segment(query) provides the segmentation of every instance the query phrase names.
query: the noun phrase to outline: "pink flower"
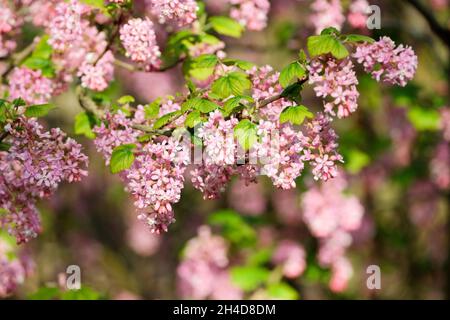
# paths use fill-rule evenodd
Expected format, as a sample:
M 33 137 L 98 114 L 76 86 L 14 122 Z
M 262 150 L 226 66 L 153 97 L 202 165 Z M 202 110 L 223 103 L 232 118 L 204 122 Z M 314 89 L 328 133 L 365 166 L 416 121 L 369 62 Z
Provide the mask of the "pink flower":
M 124 25 L 120 28 L 120 39 L 126 51 L 126 56 L 134 61 L 142 64 L 147 68 L 157 67 L 161 64 L 159 58 L 161 53 L 156 41 L 156 37 L 153 24 L 149 18 L 144 19 L 138 18 L 131 19 Z
M 230 9 L 230 17 L 238 21 L 249 30 L 259 31 L 264 29 L 267 24 L 267 19 L 268 13 L 270 9 L 270 2 L 267 0 L 229 0 L 230 4 L 234 6 Z
M 367 0 L 353 0 L 350 6 L 348 16 L 347 18 L 350 25 L 354 28 L 362 28 L 366 27 L 366 23 L 368 18 L 367 13 L 367 9 L 369 8 L 369 4 Z
M 306 267 L 305 252 L 303 247 L 292 241 L 288 240 L 283 240 L 285 241 L 280 242 L 276 249 L 272 258 L 273 262 L 278 265 L 282 265 L 283 275 L 289 278 L 296 278 L 300 276 L 304 271 Z
M 81 65 L 77 75 L 81 77 L 81 82 L 82 86 L 96 91 L 101 91 L 105 90 L 108 86 L 109 82 L 113 79 L 114 69 L 113 62 L 114 64 L 114 57 L 111 51 L 107 51 L 97 62 L 96 64 L 90 63 L 86 61 Z
M 417 68 L 418 61 L 417 57 L 411 47 L 400 45 L 396 47 L 394 42 L 388 37 L 383 37 L 378 41 L 371 44 L 363 44 L 358 46 L 353 56 L 358 62 L 362 64 L 366 72 L 371 73 L 373 78 L 374 78 L 378 81 L 383 81 L 390 84 L 396 84 L 404 87 L 414 76 Z
M 196 0 L 146 0 L 147 3 L 153 15 L 157 17 L 160 24 L 171 23 L 179 27 L 187 26 L 193 23 L 197 18 L 196 14 L 198 10 L 198 6 Z
M 54 89 L 54 85 L 51 79 L 43 77 L 40 70 L 35 71 L 24 67 L 16 67 L 9 76 L 9 88 L 11 99 L 22 98 L 29 104 L 41 104 L 48 103 L 52 96 Z
M 345 20 L 345 18 L 342 12 L 341 0 L 314 0 L 311 6 L 313 12 L 310 16 L 310 23 L 314 26 L 316 35 L 318 34 L 324 29 L 329 27 L 333 27 L 340 30 Z

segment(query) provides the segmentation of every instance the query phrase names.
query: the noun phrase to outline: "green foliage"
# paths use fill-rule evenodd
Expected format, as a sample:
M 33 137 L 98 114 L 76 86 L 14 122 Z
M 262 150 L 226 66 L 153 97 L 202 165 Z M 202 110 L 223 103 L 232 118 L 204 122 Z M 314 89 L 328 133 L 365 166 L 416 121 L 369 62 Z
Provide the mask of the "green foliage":
M 188 128 L 192 128 L 202 121 L 201 112 L 197 110 L 195 110 L 191 112 L 186 116 L 185 124 Z
M 33 300 L 99 300 L 103 297 L 100 293 L 88 287 L 83 286 L 78 290 L 72 290 L 64 291 L 56 287 L 50 287 L 46 286 L 40 288 L 34 293 L 28 296 L 28 299 Z
M 83 135 L 90 139 L 94 139 L 95 135 L 92 129 L 98 122 L 98 121 L 93 114 L 86 112 L 80 112 L 75 118 L 74 126 L 74 130 L 75 134 L 79 135 Z
M 156 99 L 152 102 L 151 103 L 144 106 L 145 117 L 148 119 L 156 119 L 158 116 L 160 111 L 161 99 L 159 98 L 157 99 Z
M 228 17 L 222 16 L 214 16 L 209 18 L 209 22 L 211 26 L 217 33 L 228 36 L 237 38 L 241 37 L 242 33 L 244 29 L 243 26 L 236 21 Z
M 55 76 L 55 67 L 51 59 L 53 51 L 52 47 L 48 43 L 49 35 L 44 35 L 37 44 L 32 53 L 28 58 L 23 61 L 22 65 L 29 68 L 33 70 L 40 70 L 43 76 L 51 78 Z
M 257 126 L 249 120 L 247 119 L 243 119 L 235 126 L 234 131 L 234 135 L 237 139 L 239 143 L 244 150 L 249 150 L 257 140 L 258 139 L 257 134 Z
M 348 171 L 352 174 L 356 174 L 360 172 L 360 171 L 370 163 L 370 156 L 360 150 L 356 149 L 352 149 L 347 153 L 345 155 L 346 163 L 345 161 L 346 170 Z
M 307 42 L 307 46 L 309 53 L 312 58 L 318 56 L 325 54 L 330 54 L 337 59 L 342 59 L 348 56 L 349 52 L 345 46 L 335 35 L 327 34 L 322 34 L 320 35 L 312 36 L 308 37 Z
M 185 72 L 192 77 L 199 80 L 206 80 L 214 73 L 215 67 L 219 61 L 216 55 L 206 54 L 187 61 L 184 66 Z
M 25 111 L 25 113 L 24 113 L 26 117 L 34 117 L 39 118 L 37 117 L 42 117 L 48 114 L 49 111 L 55 108 L 55 106 L 51 104 L 39 104 L 41 105 L 36 105 L 28 106 Z
M 235 59 L 227 58 L 223 60 L 222 63 L 228 66 L 235 66 L 241 69 L 246 71 L 251 69 L 256 65 L 252 63 L 251 62 L 239 59 Z
M 218 79 L 212 84 L 211 89 L 212 93 L 216 95 L 221 98 L 226 98 L 232 95 L 243 95 L 246 90 L 250 89 L 251 83 L 249 79 L 248 80 L 248 75 L 242 72 L 236 71 L 235 72 L 231 72 L 223 76 Z
M 364 35 L 354 34 L 348 34 L 350 35 L 345 35 L 342 37 L 344 42 L 349 43 L 373 43 L 375 40 L 372 38 Z
M 230 271 L 231 279 L 234 284 L 240 288 L 245 291 L 252 291 L 256 289 L 267 281 L 269 277 L 270 273 L 266 268 L 255 266 L 239 266 L 233 267 Z
M 214 213 L 210 215 L 208 219 L 208 223 L 215 226 L 220 226 L 222 234 L 225 238 L 233 244 L 239 245 L 240 247 L 244 247 L 254 245 L 256 242 L 256 233 L 254 229 L 249 225 L 241 215 L 232 210 L 222 210 Z
M 419 131 L 435 131 L 439 130 L 440 122 L 440 116 L 438 111 L 434 109 L 429 109 L 416 106 L 408 110 L 407 115 L 408 118 L 416 129 Z
M 298 106 L 291 106 L 286 108 L 281 112 L 280 117 L 280 123 L 282 123 L 289 122 L 293 124 L 298 125 L 302 124 L 305 118 L 313 118 L 314 115 L 305 107 L 305 106 L 302 105 Z
M 164 115 L 157 120 L 155 122 L 153 126 L 154 129 L 159 129 L 165 126 L 171 122 L 174 119 L 179 116 L 183 113 L 183 112 L 179 110 L 177 111 L 171 112 Z
M 281 96 L 286 99 L 291 100 L 297 103 L 301 103 L 301 98 L 302 84 L 298 82 L 296 82 L 288 86 L 282 91 Z
M 182 104 L 182 110 L 197 110 L 203 113 L 209 113 L 219 108 L 219 107 L 220 106 L 213 102 L 203 98 L 194 97 L 196 98 L 193 98 L 189 99 Z
M 247 102 L 251 103 L 254 102 L 253 98 L 249 96 L 243 95 L 237 95 L 239 96 L 232 97 L 224 102 L 223 109 L 224 115 L 227 116 L 234 112 L 242 110 L 246 107 L 243 103 Z
M 269 284 L 267 287 L 266 291 L 269 296 L 274 299 L 285 300 L 295 300 L 299 299 L 299 295 L 295 289 L 285 282 L 278 282 L 280 283 Z
M 306 68 L 297 61 L 291 63 L 282 70 L 280 74 L 279 81 L 283 88 L 285 88 L 294 82 L 303 79 L 306 73 Z
M 111 173 L 115 174 L 130 168 L 134 161 L 135 157 L 133 151 L 137 146 L 134 144 L 125 144 L 117 147 L 113 150 L 110 162 L 110 167 Z

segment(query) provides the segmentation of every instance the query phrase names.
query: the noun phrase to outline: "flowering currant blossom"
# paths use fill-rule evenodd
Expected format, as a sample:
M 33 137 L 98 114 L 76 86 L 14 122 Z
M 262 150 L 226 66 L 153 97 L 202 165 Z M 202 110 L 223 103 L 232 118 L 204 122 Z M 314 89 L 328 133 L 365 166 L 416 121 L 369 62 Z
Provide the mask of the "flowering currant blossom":
M 231 283 L 230 277 L 227 268 L 229 264 L 227 255 L 228 251 L 228 246 L 225 240 L 219 236 L 212 235 L 209 226 L 201 226 L 198 230 L 198 236 L 188 241 L 185 249 L 183 258 L 177 269 L 178 287 L 178 291 L 183 298 L 200 299 L 210 298 L 213 299 L 242 299 L 243 293 Z
M 81 78 L 81 82 L 82 86 L 88 88 L 92 90 L 101 91 L 105 90 L 108 86 L 113 77 L 114 69 L 113 63 L 114 61 L 114 57 L 111 51 L 107 51 L 96 63 L 91 63 L 84 61 L 78 71 L 78 74 Z
M 283 274 L 288 278 L 297 278 L 303 273 L 306 268 L 306 256 L 304 248 L 291 240 L 285 240 L 280 242 L 276 249 L 274 254 L 271 260 L 277 265 L 282 265 Z
M 267 24 L 267 19 L 268 13 L 270 9 L 270 2 L 267 0 L 229 0 L 231 5 L 233 5 L 230 12 L 230 17 L 238 21 L 249 30 L 259 31 L 264 29 Z
M 54 91 L 54 85 L 52 80 L 43 76 L 40 70 L 35 71 L 25 67 L 15 68 L 12 72 L 8 79 L 9 83 L 9 89 L 11 98 L 15 99 L 17 98 L 21 98 L 29 104 L 41 104 L 48 103 L 51 98 Z
M 366 27 L 366 23 L 368 18 L 367 13 L 367 9 L 369 8 L 369 4 L 367 0 L 353 0 L 351 4 L 350 3 L 349 12 L 347 18 L 348 21 L 350 25 L 354 28 L 358 28 L 360 29 Z
M 340 118 L 346 117 L 357 109 L 357 101 L 359 94 L 356 87 L 358 83 L 353 67 L 353 62 L 349 59 L 337 60 L 330 57 L 320 57 L 312 61 L 308 69 L 310 73 L 309 83 L 314 85 L 314 90 L 317 96 L 329 100 L 324 102 L 324 110 L 331 115 L 336 115 Z
M 319 263 L 323 266 L 331 266 L 332 272 L 332 278 L 330 281 L 330 288 L 334 291 L 340 291 L 344 290 L 352 273 L 351 266 L 344 256 L 346 250 L 350 245 L 352 241 L 352 237 L 350 232 L 357 230 L 361 225 L 364 209 L 358 199 L 354 196 L 345 196 L 343 193 L 348 184 L 343 177 L 338 177 L 328 182 L 323 183 L 321 187 L 314 186 L 305 193 L 302 200 L 303 218 L 311 233 L 319 239 L 320 246 L 318 256 Z
M 324 29 L 329 27 L 333 27 L 337 29 L 337 30 L 341 30 L 343 24 L 345 20 L 342 9 L 341 0 L 314 0 L 311 5 L 312 13 L 309 18 L 311 23 L 315 29 L 315 33 L 318 34 Z
M 147 69 L 158 68 L 160 64 L 160 58 L 161 53 L 156 41 L 156 37 L 153 24 L 150 19 L 134 18 L 136 19 L 131 19 L 124 25 L 120 28 L 120 39 L 126 51 L 126 56 L 136 62 L 143 64 Z
M 13 244 L 9 243 L 5 236 L 0 234 L 0 298 L 5 298 L 14 292 L 17 286 L 24 282 L 25 278 L 33 272 L 33 264 L 30 258 L 23 252 L 18 251 Z
M 10 7 L 7 0 L 0 0 L 0 58 L 7 56 L 10 53 L 16 48 L 16 42 L 13 38 L 18 28 L 22 23 L 22 21 L 14 12 Z
M 83 169 L 87 162 L 87 158 L 81 151 L 81 146 L 58 128 L 54 128 L 49 131 L 44 131 L 41 125 L 34 119 L 19 118 L 13 126 L 9 125 L 5 129 L 9 135 L 7 141 L 12 144 L 7 152 L 0 152 L 0 207 L 7 211 L 0 218 L 0 226 L 5 226 L 11 234 L 16 237 L 18 243 L 25 242 L 36 236 L 40 229 L 39 219 L 35 204 L 38 199 L 50 196 L 62 181 L 73 182 L 78 181 L 88 173 Z
M 187 26 L 193 23 L 197 19 L 198 3 L 194 0 L 146 0 L 147 5 L 149 6 L 151 11 L 153 15 L 157 17 L 160 24 L 171 23 L 179 27 Z
M 60 2 L 56 7 L 56 13 L 49 25 L 50 38 L 49 43 L 56 51 L 64 51 L 74 45 L 81 40 L 83 31 L 81 21 L 82 15 L 88 12 L 90 8 L 74 0 L 73 0 L 68 3 L 64 2 Z
M 400 45 L 396 47 L 394 42 L 388 37 L 383 37 L 378 41 L 371 44 L 364 44 L 357 47 L 353 56 L 358 62 L 362 64 L 366 72 L 371 73 L 373 77 L 378 81 L 382 81 L 391 84 L 396 84 L 401 86 L 405 86 L 407 82 L 413 78 L 417 68 L 418 61 L 417 57 L 411 47 Z

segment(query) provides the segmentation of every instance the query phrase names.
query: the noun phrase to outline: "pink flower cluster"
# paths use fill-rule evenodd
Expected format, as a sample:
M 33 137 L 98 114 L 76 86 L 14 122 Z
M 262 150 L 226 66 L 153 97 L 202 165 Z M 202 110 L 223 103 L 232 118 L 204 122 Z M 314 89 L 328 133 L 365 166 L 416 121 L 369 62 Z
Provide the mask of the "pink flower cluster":
M 289 240 L 282 240 L 278 245 L 273 255 L 272 260 L 276 265 L 280 265 L 282 268 L 283 275 L 288 278 L 296 278 L 302 275 L 306 267 L 306 254 L 304 248 L 300 245 L 293 241 Z
M 179 294 L 184 298 L 197 299 L 223 299 L 227 300 L 238 299 L 242 299 L 243 293 L 231 283 L 229 273 L 227 269 L 229 262 L 227 257 L 228 249 L 227 242 L 222 237 L 211 234 L 211 229 L 207 226 L 200 226 L 197 237 L 188 241 L 185 249 L 183 258 L 177 269 L 177 278 Z
M 106 89 L 113 78 L 114 74 L 114 57 L 111 51 L 107 51 L 96 63 L 89 63 L 88 61 L 84 61 L 80 67 L 77 74 L 81 79 L 81 85 L 92 90 L 98 91 L 102 91 Z
M 343 9 L 341 4 L 341 0 L 314 0 L 311 5 L 311 8 L 313 12 L 309 17 L 310 23 L 314 26 L 316 34 L 318 34 L 324 29 L 329 27 L 333 27 L 341 31 L 342 26 L 345 21 L 345 17 L 343 13 Z
M 194 0 L 146 0 L 147 4 L 150 8 L 153 15 L 157 17 L 160 24 L 164 24 L 169 23 L 176 25 L 178 27 L 183 27 L 191 24 L 197 19 L 198 3 Z
M 268 14 L 270 9 L 270 2 L 267 0 L 229 0 L 230 4 L 233 6 L 230 11 L 230 17 L 238 21 L 249 30 L 259 31 L 264 29 L 267 25 Z
M 383 37 L 378 41 L 371 44 L 363 44 L 358 46 L 353 56 L 358 62 L 362 64 L 366 72 L 371 73 L 373 77 L 378 81 L 382 81 L 391 84 L 396 84 L 402 86 L 404 86 L 413 78 L 417 68 L 418 63 L 418 59 L 411 47 L 400 45 L 396 47 L 394 42 L 388 37 Z
M 244 180 L 238 180 L 231 186 L 228 200 L 229 206 L 233 208 L 240 213 L 246 215 L 255 216 L 260 215 L 264 213 L 267 207 L 267 202 L 262 189 L 262 185 L 259 183 L 246 184 Z
M 106 126 L 103 122 L 99 127 L 93 128 L 97 136 L 94 142 L 98 151 L 104 155 L 108 165 L 114 148 L 120 145 L 134 143 L 137 147 L 137 154 L 131 168 L 122 172 L 120 176 L 127 185 L 127 189 L 135 200 L 135 205 L 139 213 L 138 218 L 146 223 L 152 232 L 159 233 L 167 230 L 169 225 L 175 221 L 172 204 L 179 201 L 184 182 L 183 174 L 190 157 L 189 151 L 179 142 L 173 138 L 161 137 L 160 141 L 141 145 L 136 138 L 142 133 L 131 127 L 136 124 L 140 124 L 144 122 L 143 107 L 139 106 L 133 119 L 129 119 L 120 111 L 115 114 L 107 114 L 106 119 L 110 125 Z
M 443 190 L 448 190 L 450 187 L 450 144 L 446 141 L 441 141 L 437 146 L 434 152 L 433 157 L 430 163 L 431 178 L 438 187 Z
M 153 23 L 148 19 L 134 18 L 136 19 L 131 19 L 124 25 L 120 28 L 120 39 L 126 51 L 126 56 L 136 62 L 143 64 L 147 69 L 158 68 L 160 64 L 160 58 L 161 53 L 156 41 L 156 36 Z
M 338 137 L 331 125 L 331 118 L 319 112 L 313 120 L 306 124 L 306 133 L 307 141 L 304 147 L 305 149 L 303 159 L 309 161 L 313 167 L 312 171 L 315 180 L 322 180 L 326 181 L 339 175 L 338 172 L 336 162 L 343 162 L 343 157 L 337 152 L 338 145 L 337 141 Z
M 10 53 L 16 48 L 16 42 L 12 38 L 17 29 L 22 23 L 21 19 L 17 16 L 16 16 L 15 12 L 11 9 L 7 0 L 0 0 L 0 58 L 7 56 Z
M 35 71 L 24 67 L 16 68 L 12 72 L 8 78 L 10 95 L 12 99 L 21 98 L 29 104 L 44 104 L 49 102 L 54 92 L 54 84 L 52 80 L 43 76 L 40 70 Z
M 0 233 L 0 298 L 6 298 L 14 292 L 18 285 L 24 282 L 25 278 L 33 272 L 33 263 L 29 257 L 21 252 L 17 252 L 15 246 L 9 243 L 8 239 L 4 239 Z
M 368 7 L 369 9 L 369 4 L 367 0 L 353 0 L 351 4 L 350 3 L 349 11 L 347 17 L 347 19 L 349 23 L 353 28 L 357 28 L 360 29 L 366 27 L 366 23 L 368 18 L 367 11 Z
M 38 199 L 49 197 L 63 181 L 72 182 L 79 181 L 88 173 L 84 169 L 88 159 L 81 151 L 81 146 L 58 128 L 54 128 L 49 131 L 44 131 L 41 125 L 34 119 L 19 118 L 13 126 L 9 125 L 5 128 L 9 135 L 7 141 L 12 145 L 7 152 L 0 152 L 0 207 L 8 212 L 0 216 L 0 225 L 7 228 L 9 233 L 16 237 L 18 243 L 26 242 L 37 235 L 41 229 L 37 210 L 35 204 Z
M 322 184 L 322 187 L 314 186 L 304 193 L 302 201 L 303 219 L 307 225 L 311 233 L 320 240 L 320 247 L 318 255 L 319 263 L 323 266 L 331 266 L 332 272 L 332 277 L 330 281 L 330 288 L 334 291 L 340 292 L 345 289 L 348 281 L 352 274 L 351 264 L 347 260 L 344 255 L 347 247 L 351 245 L 352 239 L 351 232 L 356 230 L 361 226 L 364 210 L 358 199 L 354 196 L 348 196 L 344 195 L 344 191 L 347 186 L 347 181 L 341 177 Z
M 83 28 L 82 27 L 82 15 L 89 11 L 90 8 L 80 3 L 77 0 L 73 0 L 68 3 L 64 2 L 60 2 L 55 9 L 55 15 L 51 21 L 48 28 L 50 36 L 49 43 L 56 51 L 64 51 L 70 48 L 78 42 L 82 41 Z
M 337 110 L 337 117 L 342 118 L 348 116 L 357 109 L 357 101 L 359 94 L 356 87 L 358 83 L 353 64 L 350 59 L 337 60 L 331 57 L 320 57 L 313 60 L 308 67 L 309 73 L 309 83 L 314 85 L 314 90 L 317 96 L 330 101 L 324 103 L 324 111 L 335 117 Z

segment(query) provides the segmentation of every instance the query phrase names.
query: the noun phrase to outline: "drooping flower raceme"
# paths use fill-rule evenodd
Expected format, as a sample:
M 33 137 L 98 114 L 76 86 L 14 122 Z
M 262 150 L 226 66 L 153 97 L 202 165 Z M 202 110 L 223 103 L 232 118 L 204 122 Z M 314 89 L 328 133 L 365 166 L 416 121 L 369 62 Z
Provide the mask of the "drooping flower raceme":
M 228 251 L 228 246 L 225 240 L 219 236 L 212 235 L 210 228 L 207 226 L 201 226 L 198 230 L 198 235 L 187 243 L 182 260 L 177 269 L 178 283 L 178 291 L 183 298 L 202 299 L 208 298 L 215 299 L 241 299 L 243 295 L 240 289 L 236 287 L 231 283 L 229 273 L 227 269 L 229 263 L 227 255 Z
M 315 28 L 315 33 L 318 34 L 324 29 L 329 27 L 333 27 L 337 29 L 337 30 L 341 30 L 343 24 L 345 20 L 341 3 L 341 0 L 314 0 L 311 5 L 312 13 L 309 18 L 310 22 Z
M 367 0 L 353 0 L 351 4 L 350 3 L 349 11 L 347 17 L 349 24 L 354 28 L 362 28 L 366 27 L 366 23 L 368 18 L 368 13 L 367 13 L 369 6 L 369 4 Z
M 404 86 L 413 78 L 417 68 L 418 60 L 416 55 L 411 47 L 402 45 L 396 46 L 394 42 L 388 37 L 382 37 L 380 40 L 371 44 L 362 44 L 357 47 L 353 57 L 356 58 L 357 62 L 362 64 L 366 72 L 371 73 L 374 79 L 388 83 Z
M 18 243 L 26 242 L 37 235 L 40 230 L 39 216 L 35 204 L 38 199 L 49 197 L 62 181 L 73 182 L 80 181 L 87 173 L 84 169 L 88 159 L 81 151 L 81 146 L 58 128 L 54 128 L 45 132 L 35 119 L 18 118 L 16 122 L 5 129 L 9 134 L 7 140 L 11 145 L 7 152 L 0 152 L 0 207 L 7 212 L 0 216 L 0 226 L 5 227 L 9 233 L 15 236 Z
M 349 59 L 337 60 L 330 57 L 321 57 L 311 61 L 309 68 L 310 75 L 309 78 L 309 83 L 314 85 L 314 90 L 317 96 L 324 99 L 324 109 L 326 113 L 341 118 L 348 116 L 357 109 L 357 101 L 359 94 L 356 87 L 358 83 L 353 67 L 353 62 Z
M 160 24 L 171 23 L 178 27 L 183 27 L 191 24 L 197 19 L 198 3 L 194 0 L 146 0 L 147 5 L 150 7 L 150 11 L 157 17 Z
M 126 56 L 136 62 L 141 64 L 148 69 L 154 68 L 158 68 L 160 64 L 159 58 L 161 53 L 156 41 L 156 36 L 153 24 L 149 18 L 144 19 L 138 18 L 131 19 L 124 25 L 120 28 L 120 39 L 126 51 Z
M 54 89 L 54 84 L 52 80 L 43 76 L 40 70 L 35 71 L 24 67 L 16 68 L 12 72 L 8 79 L 10 96 L 14 99 L 21 98 L 29 104 L 41 104 L 48 103 L 52 96 Z
M 267 24 L 267 18 L 270 8 L 270 2 L 267 0 L 229 0 L 230 4 L 234 6 L 230 9 L 230 17 L 231 17 L 239 22 L 249 30 L 259 31 L 264 29 Z

